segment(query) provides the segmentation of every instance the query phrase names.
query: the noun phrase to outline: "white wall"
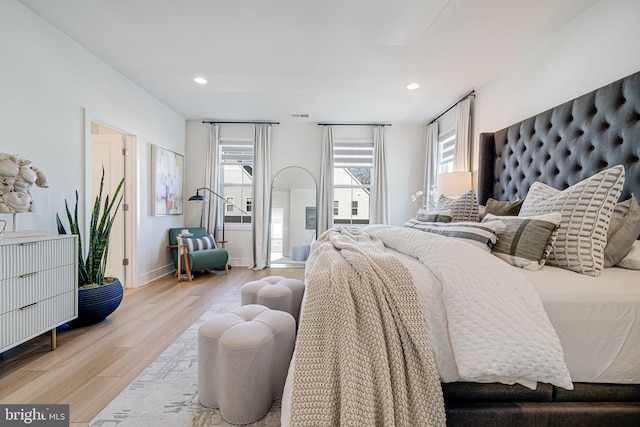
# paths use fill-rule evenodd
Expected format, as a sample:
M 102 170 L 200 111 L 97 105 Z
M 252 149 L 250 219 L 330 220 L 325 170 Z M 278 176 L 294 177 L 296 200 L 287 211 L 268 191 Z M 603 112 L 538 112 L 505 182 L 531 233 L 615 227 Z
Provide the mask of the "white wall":
M 411 202 L 410 196 L 422 188 L 424 177 L 424 125 L 394 125 L 386 128 L 386 135 L 391 208 L 391 224 L 400 225 L 416 214 L 417 205 Z M 319 183 L 322 128 L 314 123 L 284 122 L 272 128 L 272 175 L 289 166 L 297 166 L 307 169 Z M 187 186 L 192 192 L 204 182 L 204 160 L 208 138 L 208 126 L 200 121 L 190 120 L 187 124 Z M 238 226 L 227 226 L 226 233 L 231 265 L 250 266 L 252 258 L 251 235 L 249 228 L 242 229 Z M 371 136 L 370 127 L 334 127 L 334 138 L 346 137 Z M 220 128 L 221 137 L 234 133 L 239 136 L 253 134 L 253 125 L 223 125 Z M 200 222 L 200 206 L 187 206 L 186 220 L 189 226 L 197 226 Z
M 199 224 L 199 206 L 186 205 L 184 216 L 152 217 L 150 207 L 150 145 L 155 144 L 186 155 L 186 198 L 202 183 L 208 126 L 198 121 L 189 121 L 186 126 L 187 142 L 185 148 L 185 122 L 181 117 L 70 39 L 14 0 L 3 0 L 0 4 L 0 118 L 0 152 L 20 153 L 29 159 L 48 176 L 51 187 L 47 189 L 33 188 L 38 212 L 19 215 L 19 229 L 45 229 L 56 234 L 55 212 L 63 213 L 65 198 L 72 201 L 76 189 L 83 195 L 85 175 L 84 108 L 96 120 L 137 136 L 137 175 L 131 178 L 137 180 L 138 286 L 160 276 L 172 268 L 166 249 L 166 230 L 171 227 Z M 640 57 L 637 53 L 637 42 L 640 38 L 640 3 L 636 0 L 601 0 L 570 23 L 543 46 L 532 48 L 526 58 L 493 81 L 476 89 L 474 128 L 474 165 L 477 165 L 477 141 L 479 132 L 497 130 L 620 78 L 640 70 Z M 417 207 L 410 202 L 410 195 L 422 188 L 424 156 L 424 127 L 419 125 L 394 125 L 386 129 L 391 198 L 391 224 L 400 225 L 414 214 Z M 287 122 L 273 127 L 273 174 L 287 166 L 299 166 L 309 170 L 318 181 L 320 168 L 319 158 L 322 128 L 312 123 Z M 230 230 L 228 236 L 232 262 L 246 266 L 251 259 L 250 233 L 245 230 Z M 11 220 L 11 215 L 1 215 L 2 219 Z M 249 135 L 254 130 L 247 125 Z
M 166 230 L 170 227 L 181 227 L 183 222 L 183 216 L 150 217 L 150 144 L 156 144 L 180 153 L 184 153 L 185 121 L 181 117 L 15 0 L 3 0 L 0 4 L 0 101 L 0 152 L 19 153 L 29 159 L 47 175 L 50 185 L 48 189 L 34 188 L 33 193 L 37 206 L 37 212 L 19 215 L 19 230 L 35 229 L 57 234 L 55 214 L 64 212 L 64 198 L 73 203 L 75 190 L 84 198 L 85 165 L 84 108 L 93 119 L 137 136 L 137 176 L 130 178 L 137 180 L 137 198 L 138 214 L 136 221 L 138 237 L 137 266 L 137 286 L 167 273 L 169 260 L 166 248 Z M 11 220 L 11 215 L 0 215 L 2 219 Z
M 548 42 L 531 50 L 527 58 L 506 71 L 494 81 L 476 89 L 474 127 L 474 169 L 477 169 L 478 144 L 479 134 L 483 132 L 494 132 L 640 70 L 640 56 L 637 51 L 640 38 L 640 0 L 600 0 L 561 30 Z

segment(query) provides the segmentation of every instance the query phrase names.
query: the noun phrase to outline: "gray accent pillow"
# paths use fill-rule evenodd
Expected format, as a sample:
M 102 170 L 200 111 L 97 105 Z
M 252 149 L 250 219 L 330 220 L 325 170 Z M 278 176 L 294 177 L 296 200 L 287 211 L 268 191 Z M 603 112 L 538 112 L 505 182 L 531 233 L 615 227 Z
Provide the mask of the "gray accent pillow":
M 443 195 L 441 195 L 437 202 L 436 209 L 450 209 L 452 213 L 452 222 L 479 222 L 479 208 L 476 195 L 474 190 L 470 190 L 456 198 L 449 198 Z
M 607 243 L 604 252 L 604 268 L 615 266 L 630 250 L 633 244 L 640 234 L 640 206 L 636 197 L 632 194 L 631 198 L 617 204 L 614 209 L 607 235 Z
M 604 266 L 604 251 L 607 241 L 607 234 L 615 205 L 620 196 L 624 182 L 625 171 L 623 166 L 619 165 L 600 172 L 562 191 L 550 187 L 540 182 L 534 182 L 530 188 L 518 216 L 532 216 L 555 212 L 561 213 L 562 217 L 556 242 L 548 258 L 549 264 L 592 276 L 599 276 Z
M 491 250 L 493 254 L 512 265 L 530 270 L 538 270 L 543 266 L 554 244 L 562 217 L 561 213 L 551 213 L 533 217 L 503 216 L 496 216 L 488 213 L 482 221 L 484 223 L 498 220 L 503 222 L 507 228 L 498 232 L 498 240 Z
M 452 213 L 450 209 L 444 210 L 431 210 L 419 209 L 416 215 L 416 220 L 423 222 L 439 222 L 448 223 L 452 221 Z
M 485 215 L 492 214 L 498 216 L 517 216 L 521 208 L 521 206 L 525 199 L 521 199 L 514 201 L 500 201 L 490 198 L 489 198 L 486 204 L 485 211 L 484 210 Z

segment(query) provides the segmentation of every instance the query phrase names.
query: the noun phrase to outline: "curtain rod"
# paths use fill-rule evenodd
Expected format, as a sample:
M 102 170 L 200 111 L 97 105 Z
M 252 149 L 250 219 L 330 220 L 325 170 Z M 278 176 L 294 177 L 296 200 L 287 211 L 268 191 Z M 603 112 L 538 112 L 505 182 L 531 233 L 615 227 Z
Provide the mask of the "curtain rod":
M 225 121 L 207 120 L 203 120 L 202 123 L 211 124 L 280 124 L 279 122 L 273 121 Z
M 322 122 L 317 124 L 319 125 L 317 126 L 384 126 L 382 127 L 388 126 L 392 126 L 392 124 L 386 123 L 326 123 Z
M 449 107 L 433 119 L 426 124 L 429 125 L 433 123 L 461 102 L 465 100 L 467 98 L 473 96 L 475 96 L 475 90 L 472 90 L 466 94 L 459 99 Z

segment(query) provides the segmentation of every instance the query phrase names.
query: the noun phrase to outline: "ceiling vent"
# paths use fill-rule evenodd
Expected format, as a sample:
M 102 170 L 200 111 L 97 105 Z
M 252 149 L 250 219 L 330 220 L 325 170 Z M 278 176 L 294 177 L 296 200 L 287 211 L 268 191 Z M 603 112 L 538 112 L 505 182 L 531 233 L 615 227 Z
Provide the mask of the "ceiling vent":
M 290 113 L 290 117 L 292 118 L 307 119 L 309 118 L 309 114 L 305 113 Z

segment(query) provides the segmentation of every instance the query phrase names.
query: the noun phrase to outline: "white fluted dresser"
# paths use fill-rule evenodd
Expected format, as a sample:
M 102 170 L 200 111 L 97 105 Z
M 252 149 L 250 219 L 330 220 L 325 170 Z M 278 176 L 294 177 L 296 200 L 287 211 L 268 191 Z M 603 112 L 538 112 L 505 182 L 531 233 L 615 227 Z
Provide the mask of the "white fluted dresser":
M 0 353 L 46 332 L 51 331 L 51 350 L 56 348 L 56 328 L 76 318 L 78 311 L 77 302 L 78 282 L 77 237 L 74 235 L 46 236 L 0 239 Z

